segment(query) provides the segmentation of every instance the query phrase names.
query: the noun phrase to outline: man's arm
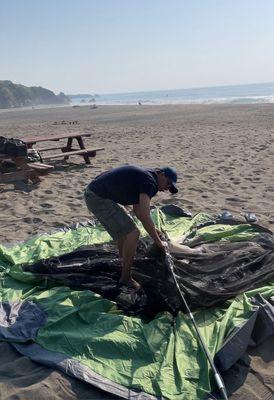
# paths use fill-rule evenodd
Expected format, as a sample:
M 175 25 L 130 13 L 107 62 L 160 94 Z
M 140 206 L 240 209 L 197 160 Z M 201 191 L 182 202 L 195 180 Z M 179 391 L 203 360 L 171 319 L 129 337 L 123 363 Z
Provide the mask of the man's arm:
M 145 229 L 151 237 L 160 248 L 165 248 L 165 242 L 162 241 L 159 236 L 150 215 L 150 198 L 147 194 L 143 193 L 142 192 L 139 196 L 139 203 L 134 205 L 133 208 L 133 212 L 142 223 Z

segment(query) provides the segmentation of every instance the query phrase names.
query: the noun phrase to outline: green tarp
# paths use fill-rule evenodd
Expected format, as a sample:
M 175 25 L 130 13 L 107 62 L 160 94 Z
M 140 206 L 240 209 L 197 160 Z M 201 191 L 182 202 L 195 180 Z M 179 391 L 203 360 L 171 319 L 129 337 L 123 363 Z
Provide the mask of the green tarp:
M 216 386 L 206 359 L 199 345 L 189 317 L 180 312 L 175 318 L 168 312 L 159 313 L 152 321 L 123 315 L 114 302 L 109 301 L 90 291 L 76 291 L 66 287 L 56 286 L 45 279 L 38 279 L 30 273 L 22 271 L 20 264 L 36 262 L 40 259 L 56 256 L 70 252 L 82 245 L 101 243 L 111 239 L 99 225 L 89 226 L 81 226 L 76 229 L 39 236 L 24 243 L 17 244 L 12 247 L 0 246 L 0 293 L 1 309 L 7 305 L 28 303 L 44 315 L 33 336 L 28 338 L 28 315 L 18 312 L 21 321 L 17 329 L 16 324 L 2 318 L 2 331 L 0 331 L 0 340 L 8 340 L 18 343 L 29 345 L 30 341 L 38 345 L 38 349 L 48 350 L 52 354 L 63 355 L 65 360 L 74 360 L 79 368 L 98 374 L 98 378 L 122 387 L 140 391 L 148 396 L 190 400 L 202 399 Z M 267 282 L 264 287 L 243 294 L 232 300 L 228 301 L 220 308 L 202 310 L 195 313 L 196 322 L 212 356 L 214 356 L 232 332 L 246 322 L 256 312 L 248 299 L 258 293 L 267 299 L 274 295 L 274 282 Z M 166 216 L 156 209 L 152 213 L 154 221 L 159 228 L 164 228 L 172 239 L 178 239 L 188 231 L 195 237 L 195 226 L 210 220 L 212 216 L 202 213 L 192 218 Z M 199 234 L 205 242 L 210 242 L 223 240 L 236 241 L 248 240 L 258 233 L 257 227 L 246 224 L 232 226 L 216 224 L 199 229 Z M 121 391 L 121 396 L 126 397 L 126 391 Z M 22 333 L 25 320 L 26 326 Z

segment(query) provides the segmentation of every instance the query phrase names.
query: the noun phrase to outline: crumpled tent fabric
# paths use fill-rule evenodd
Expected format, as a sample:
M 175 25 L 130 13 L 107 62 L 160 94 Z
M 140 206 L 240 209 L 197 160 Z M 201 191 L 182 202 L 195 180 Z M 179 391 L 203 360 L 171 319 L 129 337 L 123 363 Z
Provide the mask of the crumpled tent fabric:
M 47 366 L 56 368 L 110 393 L 119 398 L 204 399 L 215 389 L 213 378 L 206 359 L 199 345 L 189 317 L 181 312 L 161 311 L 152 318 L 125 315 L 115 301 L 108 300 L 89 290 L 79 290 L 65 285 L 60 281 L 27 271 L 24 267 L 39 263 L 44 259 L 58 258 L 82 246 L 99 245 L 110 239 L 101 226 L 81 226 L 74 230 L 34 238 L 27 242 L 9 248 L 0 246 L 0 260 L 1 282 L 0 295 L 2 303 L 0 339 L 11 341 L 16 350 L 35 361 Z M 269 339 L 262 332 L 271 335 L 272 318 L 265 319 L 263 332 L 255 328 L 262 309 L 266 310 L 274 294 L 274 283 L 267 271 L 263 285 L 227 301 L 220 306 L 200 309 L 195 312 L 195 319 L 209 350 L 224 374 L 239 360 L 255 337 L 257 341 Z M 268 232 L 248 224 L 225 225 L 217 223 L 211 215 L 200 214 L 192 218 L 166 215 L 156 210 L 151 214 L 157 227 L 164 229 L 172 240 L 182 239 L 195 247 L 195 240 L 211 246 L 220 244 L 227 245 L 241 242 L 246 244 L 245 251 L 249 254 L 247 242 L 251 242 L 256 249 L 254 257 L 258 259 L 253 268 L 262 260 L 266 261 L 267 251 L 271 257 Z M 261 301 L 254 302 L 257 295 Z M 190 261 L 197 263 L 197 257 Z M 249 257 L 245 253 L 244 262 Z M 163 304 L 170 306 L 170 301 Z M 260 259 L 259 252 L 264 254 Z M 193 307 L 201 307 L 195 303 Z
M 134 265 L 134 275 L 144 288 L 138 292 L 132 289 L 119 286 L 118 282 L 121 271 L 121 263 L 116 252 L 115 245 L 105 244 L 83 247 L 63 256 L 47 259 L 31 265 L 24 265 L 22 270 L 31 272 L 36 276 L 48 278 L 75 289 L 89 289 L 117 303 L 127 314 L 136 315 L 142 313 L 150 315 L 163 311 L 177 312 L 183 310 L 182 301 L 174 283 L 165 254 L 144 242 L 138 250 Z M 201 253 L 173 253 L 172 262 L 173 262 L 177 280 L 192 310 L 203 307 L 209 307 L 218 305 L 242 292 L 258 287 L 274 276 L 274 239 L 269 233 L 259 233 L 254 239 L 247 242 L 204 244 Z

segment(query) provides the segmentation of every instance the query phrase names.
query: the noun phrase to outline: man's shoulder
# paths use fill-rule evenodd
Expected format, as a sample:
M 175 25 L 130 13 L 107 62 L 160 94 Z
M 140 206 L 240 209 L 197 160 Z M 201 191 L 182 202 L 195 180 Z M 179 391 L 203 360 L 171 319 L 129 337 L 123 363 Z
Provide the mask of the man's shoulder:
M 155 170 L 146 168 L 140 166 L 134 165 L 129 165 L 131 164 L 127 165 L 123 165 L 118 167 L 116 167 L 109 171 L 105 174 L 104 173 L 105 177 L 113 178 L 116 177 L 117 179 L 132 180 L 130 179 L 141 181 L 154 181 L 155 179 Z
M 119 170 L 124 170 L 140 172 L 146 172 L 146 169 L 140 166 L 128 164 L 129 165 L 125 164 L 127 165 L 123 165 L 119 167 L 116 168 Z
M 112 173 L 117 174 L 130 174 L 141 175 L 147 175 L 149 174 L 149 170 L 140 166 L 134 165 L 124 165 L 117 167 L 112 170 Z

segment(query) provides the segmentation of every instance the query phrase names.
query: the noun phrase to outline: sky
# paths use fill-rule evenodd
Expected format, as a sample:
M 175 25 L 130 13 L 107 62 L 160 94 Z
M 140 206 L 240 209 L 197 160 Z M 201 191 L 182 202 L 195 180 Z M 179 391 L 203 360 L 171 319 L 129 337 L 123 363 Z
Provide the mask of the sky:
M 67 94 L 88 93 L 94 94 L 130 92 L 268 82 L 274 82 L 274 0 L 17 0 L 0 0 L 0 80 L 8 80 L 28 86 L 42 86 L 57 93 L 61 91 Z

